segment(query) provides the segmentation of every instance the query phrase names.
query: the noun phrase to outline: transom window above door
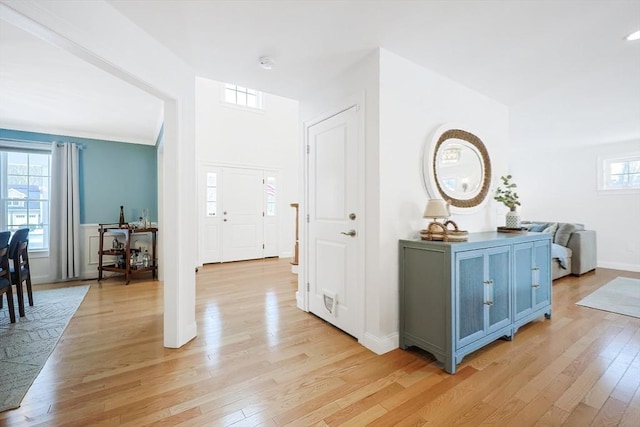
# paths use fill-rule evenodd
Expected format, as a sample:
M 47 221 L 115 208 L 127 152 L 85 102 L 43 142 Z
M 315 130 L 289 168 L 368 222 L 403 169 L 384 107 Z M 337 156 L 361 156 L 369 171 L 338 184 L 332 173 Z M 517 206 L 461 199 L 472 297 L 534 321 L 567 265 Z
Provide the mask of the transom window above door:
M 222 99 L 225 103 L 257 110 L 263 110 L 263 97 L 261 92 L 259 91 L 241 86 L 230 84 L 224 84 L 223 87 Z

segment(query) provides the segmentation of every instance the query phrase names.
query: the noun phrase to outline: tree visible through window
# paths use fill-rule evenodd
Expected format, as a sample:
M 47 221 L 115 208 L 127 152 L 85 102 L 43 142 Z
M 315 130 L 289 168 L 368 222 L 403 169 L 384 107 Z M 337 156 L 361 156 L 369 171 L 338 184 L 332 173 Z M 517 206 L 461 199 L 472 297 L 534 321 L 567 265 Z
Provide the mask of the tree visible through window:
M 0 162 L 2 172 L 0 176 L 0 193 L 1 197 L 0 228 L 12 231 L 22 228 L 29 228 L 29 249 L 49 249 L 49 210 L 50 188 L 50 154 L 40 153 L 5 151 L 0 151 Z

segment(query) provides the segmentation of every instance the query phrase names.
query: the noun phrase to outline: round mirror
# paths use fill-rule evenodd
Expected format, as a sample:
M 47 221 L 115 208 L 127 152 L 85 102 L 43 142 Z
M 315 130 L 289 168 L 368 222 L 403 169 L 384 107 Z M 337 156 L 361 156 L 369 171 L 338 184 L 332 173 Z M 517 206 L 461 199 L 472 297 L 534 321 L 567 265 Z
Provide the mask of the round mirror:
M 465 130 L 445 128 L 445 130 L 437 132 L 430 145 L 430 149 L 425 151 L 423 162 L 425 184 L 431 198 L 441 198 L 450 201 L 451 206 L 459 208 L 473 208 L 479 206 L 485 199 L 488 193 L 491 179 L 491 166 L 489 156 L 485 146 L 477 136 Z

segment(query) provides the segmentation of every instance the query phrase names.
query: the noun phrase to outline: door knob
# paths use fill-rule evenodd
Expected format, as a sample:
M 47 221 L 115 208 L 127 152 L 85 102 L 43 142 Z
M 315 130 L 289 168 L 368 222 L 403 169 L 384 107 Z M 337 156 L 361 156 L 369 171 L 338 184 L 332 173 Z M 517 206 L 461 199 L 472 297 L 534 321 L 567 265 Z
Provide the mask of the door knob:
M 353 237 L 356 235 L 356 231 L 352 229 L 347 232 L 341 232 L 341 234 Z

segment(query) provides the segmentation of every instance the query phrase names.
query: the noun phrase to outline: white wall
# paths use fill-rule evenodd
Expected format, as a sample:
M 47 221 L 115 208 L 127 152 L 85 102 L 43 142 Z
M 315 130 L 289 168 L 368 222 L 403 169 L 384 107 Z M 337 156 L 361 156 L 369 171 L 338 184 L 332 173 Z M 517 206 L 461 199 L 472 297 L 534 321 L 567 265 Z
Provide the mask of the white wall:
M 516 177 L 520 188 L 519 192 L 523 205 L 522 212 L 524 218 L 536 220 L 583 223 L 589 229 L 595 230 L 597 234 L 597 267 L 636 271 L 640 271 L 640 201 L 640 193 L 614 194 L 606 194 L 597 190 L 598 157 L 640 151 L 640 140 L 630 142 L 601 144 L 577 148 L 573 147 L 551 147 L 519 144 L 511 148 L 511 169 Z
M 298 101 L 270 94 L 263 94 L 264 112 L 254 112 L 228 106 L 220 102 L 220 83 L 206 78 L 196 77 L 196 118 L 195 137 L 198 163 L 218 164 L 227 166 L 256 167 L 264 169 L 274 169 L 279 171 L 279 182 L 277 189 L 277 198 L 279 217 L 279 252 L 281 257 L 292 257 L 294 244 L 295 223 L 295 210 L 290 207 L 290 203 L 301 202 L 298 184 L 301 172 L 298 124 Z
M 622 194 L 605 194 L 597 192 L 597 157 L 640 151 L 640 76 L 637 72 L 640 56 L 635 56 L 631 65 L 621 69 L 615 63 L 596 74 L 586 72 L 568 83 L 551 89 L 512 107 L 510 111 L 510 168 L 518 184 L 521 197 L 523 218 L 528 219 L 583 223 L 597 232 L 597 266 L 640 272 L 640 193 Z M 636 98 L 628 98 L 627 93 L 637 93 Z M 639 47 L 626 44 L 625 49 Z
M 65 0 L 46 2 L 4 0 L 0 5 L 1 18 L 37 35 L 107 72 L 163 100 L 165 111 L 165 124 L 162 150 L 164 154 L 159 165 L 159 197 L 160 259 L 164 290 L 164 342 L 166 347 L 179 347 L 195 337 L 197 329 L 195 318 L 195 270 L 196 250 L 191 242 L 196 241 L 195 194 L 195 146 L 193 133 L 194 125 L 194 74 L 193 69 L 104 1 L 81 2 Z
M 488 149 L 491 160 L 494 180 L 507 171 L 508 157 L 508 108 L 502 104 L 382 48 L 380 55 L 380 222 L 379 257 L 378 270 L 374 276 L 379 283 L 380 293 L 380 314 L 379 336 L 389 336 L 398 332 L 398 239 L 419 239 L 419 230 L 424 228 L 427 222 L 422 215 L 428 196 L 422 178 L 422 155 L 426 144 L 430 143 L 436 129 L 444 123 L 451 123 L 477 135 Z M 502 215 L 496 216 L 496 204 L 489 194 L 490 199 L 482 209 L 472 214 L 454 214 L 451 218 L 463 229 L 472 232 L 493 230 L 505 220 Z

